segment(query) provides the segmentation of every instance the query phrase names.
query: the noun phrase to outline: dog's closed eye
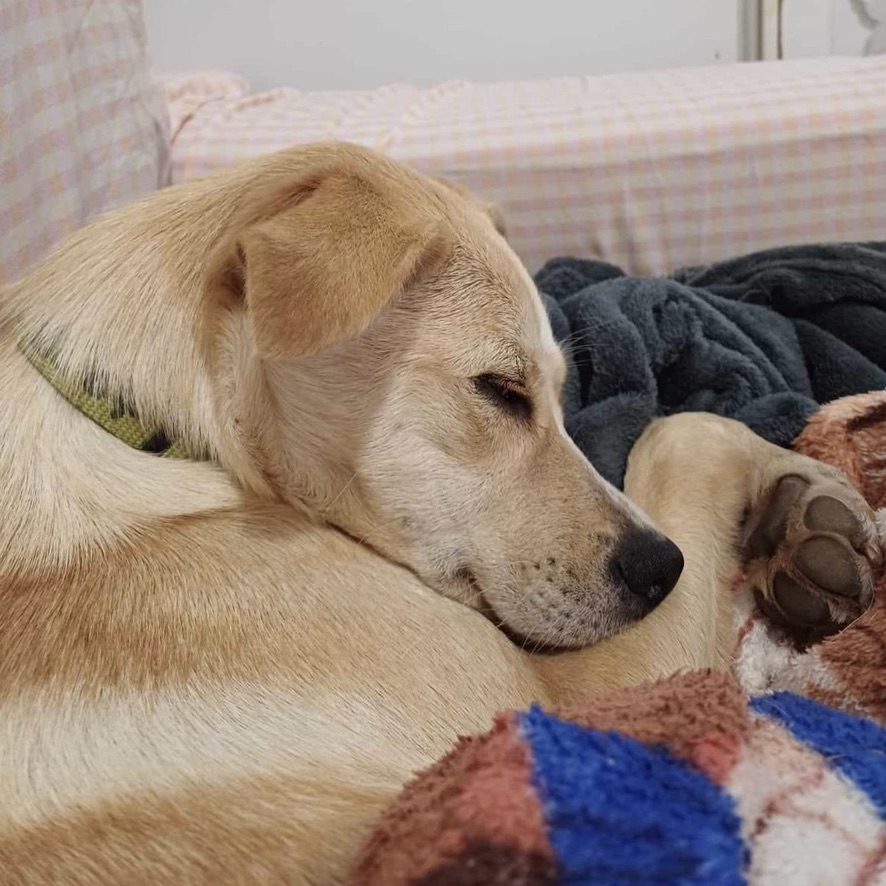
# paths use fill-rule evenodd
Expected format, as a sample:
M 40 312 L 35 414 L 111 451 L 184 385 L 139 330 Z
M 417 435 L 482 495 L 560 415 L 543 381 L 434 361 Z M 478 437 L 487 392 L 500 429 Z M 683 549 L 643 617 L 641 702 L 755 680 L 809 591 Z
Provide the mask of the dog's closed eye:
M 475 388 L 479 394 L 499 409 L 514 417 L 525 420 L 529 419 L 532 414 L 532 402 L 529 396 L 519 383 L 510 378 L 492 373 L 486 373 L 473 378 Z

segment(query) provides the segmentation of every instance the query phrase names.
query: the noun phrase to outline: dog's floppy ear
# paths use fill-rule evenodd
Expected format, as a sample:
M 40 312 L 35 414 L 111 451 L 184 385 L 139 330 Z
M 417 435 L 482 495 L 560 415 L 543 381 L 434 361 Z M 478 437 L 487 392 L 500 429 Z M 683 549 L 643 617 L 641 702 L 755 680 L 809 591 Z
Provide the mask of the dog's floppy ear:
M 308 356 L 364 332 L 382 307 L 432 267 L 442 262 L 446 250 L 445 225 L 441 209 L 417 177 L 379 158 L 345 156 L 297 174 L 277 176 L 264 193 L 251 197 L 252 219 L 236 224 L 212 265 L 211 277 L 236 297 L 244 299 L 259 356 L 270 359 Z

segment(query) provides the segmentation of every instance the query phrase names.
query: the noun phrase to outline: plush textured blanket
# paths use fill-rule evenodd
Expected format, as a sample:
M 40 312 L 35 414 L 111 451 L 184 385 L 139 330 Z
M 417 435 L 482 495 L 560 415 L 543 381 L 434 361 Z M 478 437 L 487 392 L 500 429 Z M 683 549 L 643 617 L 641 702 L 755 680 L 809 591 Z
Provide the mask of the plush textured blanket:
M 636 439 L 653 417 L 684 411 L 707 411 L 743 421 L 768 441 L 788 446 L 820 405 L 850 394 L 886 388 L 886 243 L 791 247 L 766 251 L 712 266 L 681 271 L 666 279 L 631 278 L 605 263 L 568 259 L 551 260 L 537 275 L 536 282 L 544 295 L 556 336 L 569 344 L 571 367 L 565 400 L 566 426 L 584 453 L 608 480 L 622 486 L 627 457 Z
M 488 735 L 463 739 L 449 755 L 410 784 L 367 841 L 352 872 L 352 886 L 565 886 L 569 884 L 662 884 L 666 886 L 829 886 L 886 884 L 886 597 L 884 580 L 872 610 L 842 632 L 802 652 L 787 644 L 744 599 L 735 608 L 743 624 L 734 675 L 692 674 L 612 695 L 572 710 L 503 713 Z M 813 417 L 796 441 L 796 448 L 845 470 L 875 508 L 886 508 L 886 396 L 885 392 L 847 398 L 827 406 Z

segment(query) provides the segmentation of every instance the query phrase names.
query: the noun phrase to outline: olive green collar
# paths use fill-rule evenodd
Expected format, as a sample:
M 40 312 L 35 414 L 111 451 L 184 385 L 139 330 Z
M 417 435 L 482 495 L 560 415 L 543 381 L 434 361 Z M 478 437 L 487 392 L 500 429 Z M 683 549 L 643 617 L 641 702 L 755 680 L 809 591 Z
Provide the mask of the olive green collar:
M 22 343 L 21 350 L 31 363 L 51 386 L 74 407 L 114 437 L 136 450 L 157 455 L 164 458 L 202 460 L 206 457 L 194 453 L 181 441 L 171 440 L 166 431 L 161 427 L 148 427 L 117 398 L 112 399 L 92 390 L 85 384 L 78 384 L 63 375 L 52 356 Z

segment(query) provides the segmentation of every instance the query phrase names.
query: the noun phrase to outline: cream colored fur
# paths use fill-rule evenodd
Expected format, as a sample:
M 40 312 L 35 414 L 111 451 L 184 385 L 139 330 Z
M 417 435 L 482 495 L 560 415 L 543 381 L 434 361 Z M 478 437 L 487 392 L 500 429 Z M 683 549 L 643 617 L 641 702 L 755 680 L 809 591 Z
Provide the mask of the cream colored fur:
M 530 280 L 478 202 L 359 148 L 323 145 L 291 150 L 155 196 L 87 226 L 1 295 L 0 312 L 0 879 L 4 886 L 64 883 L 337 883 L 373 817 L 411 775 L 448 749 L 458 734 L 486 729 L 495 711 L 538 701 L 548 705 L 689 668 L 725 665 L 731 646 L 726 603 L 712 594 L 738 567 L 734 539 L 742 514 L 795 462 L 733 422 L 686 415 L 653 425 L 631 455 L 627 498 L 604 483 L 565 435 L 559 403 L 564 364 Z M 17 349 L 23 337 L 54 348 L 71 376 L 95 375 L 105 390 L 124 395 L 139 413 L 206 451 L 206 463 L 169 461 L 130 450 L 68 406 Z M 604 566 L 623 532 L 654 522 L 683 548 L 687 566 L 677 590 L 642 622 L 621 601 Z M 507 376 L 532 403 L 531 417 L 504 414 L 473 381 L 488 372 Z M 509 641 L 496 622 L 535 643 L 587 647 L 554 655 L 534 655 Z

